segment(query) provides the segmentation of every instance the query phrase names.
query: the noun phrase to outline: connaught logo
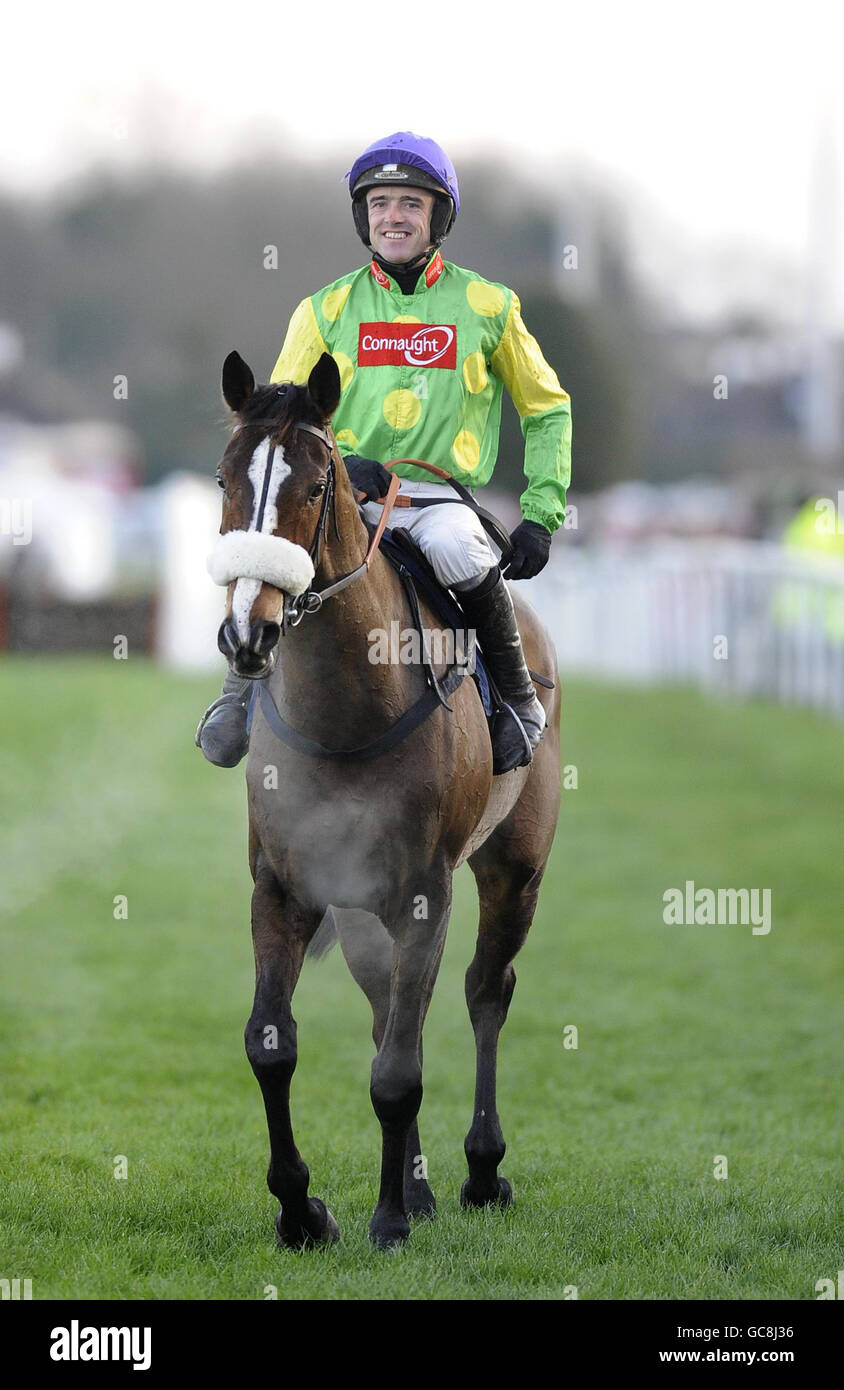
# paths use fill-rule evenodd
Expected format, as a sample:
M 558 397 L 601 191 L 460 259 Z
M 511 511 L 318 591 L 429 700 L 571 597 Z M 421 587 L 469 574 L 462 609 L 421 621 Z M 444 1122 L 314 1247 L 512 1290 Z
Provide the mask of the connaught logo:
M 361 324 L 359 330 L 358 365 L 409 365 L 415 367 L 438 367 L 454 369 L 456 365 L 456 326 L 440 324 L 428 325 L 371 322 Z

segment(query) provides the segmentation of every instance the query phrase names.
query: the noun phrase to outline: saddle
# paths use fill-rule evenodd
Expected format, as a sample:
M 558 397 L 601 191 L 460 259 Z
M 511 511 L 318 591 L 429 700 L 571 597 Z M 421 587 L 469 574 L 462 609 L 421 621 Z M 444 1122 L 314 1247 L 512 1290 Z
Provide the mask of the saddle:
M 466 630 L 466 621 L 458 604 L 449 591 L 440 584 L 433 569 L 408 531 L 400 527 L 385 529 L 379 549 L 401 575 L 403 569 L 409 576 L 413 584 L 425 597 L 443 627 L 457 634 Z M 473 667 L 471 673 L 476 683 L 487 718 L 491 718 L 498 707 L 494 699 L 492 681 L 479 648 L 475 644 L 472 651 Z M 414 619 L 418 620 L 418 608 L 411 602 Z
M 409 532 L 404 527 L 385 528 L 379 549 L 400 574 L 403 568 L 409 575 L 412 581 L 424 594 L 439 621 L 447 628 L 455 632 L 466 632 L 465 616 L 451 592 L 440 583 L 432 567 Z M 487 719 L 491 719 L 501 706 L 502 702 L 480 648 L 475 642 L 472 651 L 474 668 L 471 672 L 476 683 Z M 554 681 L 527 668 L 534 682 L 549 689 L 554 689 Z M 375 528 L 363 518 L 368 529 L 373 533 Z
M 281 715 L 265 679 L 254 682 L 247 727 L 251 727 L 255 706 L 259 705 L 269 728 L 283 744 L 308 757 L 348 763 L 374 758 L 395 748 L 439 707 L 454 711 L 448 700 L 469 673 L 475 680 L 487 720 L 493 721 L 503 702 L 474 640 L 464 660 L 456 659 L 443 676 L 437 678 L 425 638 L 416 587 L 423 593 L 442 627 L 453 632 L 455 653 L 458 649 L 458 634 L 466 634 L 466 620 L 454 596 L 440 584 L 432 568 L 405 528 L 383 528 L 379 548 L 397 571 L 407 596 L 414 624 L 419 636 L 427 687 L 413 705 L 382 734 L 367 744 L 347 749 L 330 748 L 293 728 Z M 553 689 L 554 682 L 528 669 L 534 682 Z M 360 514 L 372 538 L 377 529 Z

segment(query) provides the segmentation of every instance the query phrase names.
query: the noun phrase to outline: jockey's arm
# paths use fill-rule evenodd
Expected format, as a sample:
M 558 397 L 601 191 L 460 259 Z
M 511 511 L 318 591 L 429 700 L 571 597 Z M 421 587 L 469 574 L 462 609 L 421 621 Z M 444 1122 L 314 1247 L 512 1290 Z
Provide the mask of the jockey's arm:
M 282 348 L 270 378 L 270 384 L 290 381 L 301 384 L 307 381 L 310 373 L 322 354 L 331 351 L 325 343 L 316 320 L 311 298 L 301 300 L 291 317 Z M 341 443 L 341 452 L 346 452 Z
M 545 359 L 537 341 L 528 331 L 522 319 L 519 299 L 514 292 L 504 333 L 491 359 L 491 368 L 510 394 L 520 418 L 525 444 L 524 469 L 529 484 L 520 499 L 523 520 L 539 523 L 552 533 L 563 523 L 567 488 L 570 481 L 572 428 L 570 398 L 562 388 L 554 371 Z

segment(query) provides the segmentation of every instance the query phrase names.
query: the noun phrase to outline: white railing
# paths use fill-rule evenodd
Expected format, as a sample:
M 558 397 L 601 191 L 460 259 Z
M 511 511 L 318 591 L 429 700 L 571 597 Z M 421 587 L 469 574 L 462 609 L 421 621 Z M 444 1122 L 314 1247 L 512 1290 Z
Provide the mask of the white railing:
M 739 541 L 663 542 L 634 549 L 559 548 L 546 570 L 526 587 L 526 595 L 552 631 L 563 671 L 601 678 L 645 682 L 691 682 L 727 695 L 762 697 L 806 706 L 844 716 L 844 564 L 823 557 L 797 556 L 775 544 Z

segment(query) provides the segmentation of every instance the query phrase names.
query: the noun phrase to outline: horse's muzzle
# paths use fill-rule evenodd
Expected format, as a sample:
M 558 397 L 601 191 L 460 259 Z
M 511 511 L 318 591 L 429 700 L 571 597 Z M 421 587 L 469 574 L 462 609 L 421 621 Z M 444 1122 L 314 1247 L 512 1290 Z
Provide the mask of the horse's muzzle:
M 263 620 L 259 620 L 250 624 L 248 643 L 243 644 L 234 621 L 230 616 L 222 624 L 218 633 L 218 648 L 228 661 L 234 672 L 242 678 L 261 679 L 270 674 L 274 666 L 276 648 L 280 635 L 279 623 Z

